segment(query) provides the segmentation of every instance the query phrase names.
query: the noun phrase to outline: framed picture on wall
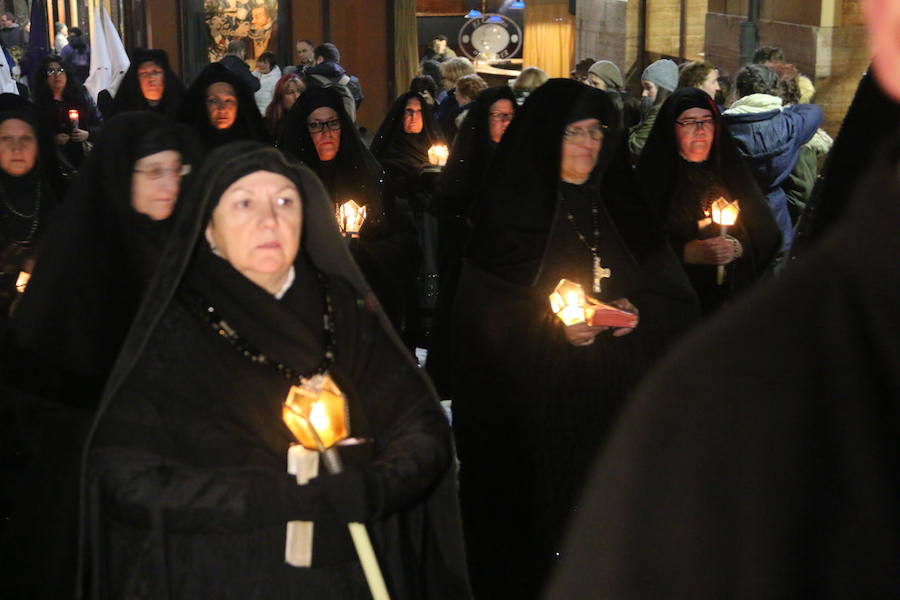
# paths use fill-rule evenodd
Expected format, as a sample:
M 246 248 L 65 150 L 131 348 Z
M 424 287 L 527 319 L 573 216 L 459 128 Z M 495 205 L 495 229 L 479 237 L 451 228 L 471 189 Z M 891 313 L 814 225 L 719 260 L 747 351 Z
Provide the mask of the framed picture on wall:
M 207 37 L 206 53 L 209 63 L 219 61 L 225 54 L 228 43 L 235 40 L 242 42 L 245 52 L 245 59 L 252 69 L 259 56 L 266 52 L 278 53 L 278 8 L 279 0 L 204 0 L 204 19 Z

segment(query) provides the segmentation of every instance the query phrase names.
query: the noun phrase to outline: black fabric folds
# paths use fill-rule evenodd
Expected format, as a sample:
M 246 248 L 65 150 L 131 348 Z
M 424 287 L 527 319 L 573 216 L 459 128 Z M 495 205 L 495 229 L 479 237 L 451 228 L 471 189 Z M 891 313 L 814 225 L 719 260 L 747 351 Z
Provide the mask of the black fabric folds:
M 900 464 L 900 300 L 900 182 L 897 175 L 900 153 L 895 140 L 875 150 L 876 162 L 841 212 L 841 217 L 796 264 L 725 309 L 673 353 L 638 392 L 610 439 L 581 503 L 586 508 L 574 522 L 549 599 L 666 597 L 674 599 L 769 598 L 890 598 L 900 596 L 900 485 L 897 475 Z M 831 176 L 857 178 L 857 173 L 836 171 Z
M 253 95 L 239 78 L 225 67 L 218 63 L 212 63 L 203 69 L 188 89 L 184 96 L 178 111 L 177 120 L 193 128 L 206 152 L 225 144 L 241 140 L 267 141 L 268 137 L 263 120 L 255 103 Z M 206 106 L 207 90 L 211 85 L 219 82 L 229 83 L 234 89 L 238 103 L 237 116 L 233 125 L 225 130 L 219 130 L 211 126 Z
M 185 93 L 185 87 L 177 75 L 171 68 L 167 54 L 164 50 L 156 49 L 135 48 L 131 57 L 131 63 L 120 84 L 113 101 L 112 111 L 110 115 L 103 114 L 105 118 L 124 112 L 136 110 L 149 110 L 173 119 L 176 117 L 183 97 Z M 141 89 L 137 71 L 140 66 L 147 62 L 151 62 L 160 67 L 164 72 L 164 89 L 163 96 L 157 106 L 151 106 L 144 97 Z
M 780 248 L 781 236 L 764 196 L 760 191 L 734 141 L 723 124 L 715 103 L 701 89 L 683 88 L 678 90 L 662 105 L 637 167 L 637 177 L 645 198 L 655 209 L 666 226 L 670 241 L 677 256 L 683 258 L 684 244 L 693 240 L 719 235 L 719 228 L 713 224 L 701 229 L 697 222 L 708 217 L 709 205 L 719 197 L 739 200 L 740 212 L 736 224 L 727 231 L 740 241 L 744 255 L 727 266 L 725 286 L 716 285 L 716 266 L 685 264 L 685 269 L 699 296 L 705 312 L 710 312 L 736 293 L 752 284 L 769 269 Z M 692 163 L 680 157 L 675 134 L 675 121 L 682 112 L 691 108 L 701 108 L 711 111 L 715 124 L 715 139 L 707 160 L 702 163 Z
M 198 176 L 165 254 L 110 379 L 86 452 L 84 581 L 91 586 L 90 597 L 121 597 L 360 598 L 368 593 L 341 514 L 365 520 L 393 598 L 468 598 L 454 490 L 449 429 L 430 385 L 405 354 L 383 314 L 368 299 L 371 294 L 337 230 L 331 200 L 312 171 L 286 161 L 278 150 L 243 141 L 214 151 Z M 261 170 L 283 174 L 296 184 L 303 202 L 303 230 L 294 283 L 279 301 L 210 252 L 201 234 L 223 190 L 242 176 Z M 257 364 L 221 338 L 205 319 L 207 307 L 213 305 L 243 339 L 270 357 L 306 374 L 323 358 L 322 317 L 326 289 L 334 310 L 335 358 L 328 371 L 348 397 L 351 434 L 367 440 L 368 458 L 343 449 L 348 472 L 335 476 L 321 475 L 302 487 L 284 470 L 292 437 L 281 419 L 281 405 L 291 384 L 269 364 Z M 284 562 L 285 527 L 288 520 L 314 520 L 314 558 L 312 568 L 294 568 Z
M 556 562 L 561 543 L 560 533 L 577 507 L 576 499 L 593 454 L 602 443 L 627 394 L 655 358 L 697 317 L 696 299 L 650 210 L 643 204 L 629 170 L 618 168 L 625 160 L 623 140 L 611 100 L 605 94 L 572 80 L 551 80 L 531 94 L 502 138 L 485 185 L 478 194 L 474 231 L 456 295 L 449 331 L 454 428 L 460 455 L 460 492 L 475 595 L 486 598 L 536 598 Z M 577 281 L 590 293 L 593 256 L 577 234 L 580 230 L 591 240 L 596 226 L 598 254 L 612 273 L 599 296 L 605 302 L 627 297 L 640 311 L 640 325 L 622 338 L 601 332 L 590 346 L 575 346 L 566 341 L 562 323 L 551 313 L 548 297 L 562 277 Z M 563 135 L 566 125 L 583 118 L 596 118 L 609 127 L 592 176 L 582 185 L 560 182 Z

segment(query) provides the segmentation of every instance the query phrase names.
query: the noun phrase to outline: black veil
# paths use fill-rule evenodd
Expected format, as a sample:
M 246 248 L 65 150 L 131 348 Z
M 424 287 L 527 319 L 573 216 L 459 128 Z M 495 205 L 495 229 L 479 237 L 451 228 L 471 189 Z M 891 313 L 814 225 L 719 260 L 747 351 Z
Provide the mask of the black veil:
M 389 173 L 396 172 L 412 177 L 424 166 L 428 166 L 428 150 L 433 144 L 443 143 L 443 138 L 428 104 L 421 95 L 415 92 L 406 92 L 397 98 L 383 121 L 370 146 L 370 151 Z M 407 102 L 413 98 L 418 99 L 422 108 L 423 130 L 417 134 L 410 134 L 403 131 L 404 113 Z
M 192 127 L 198 135 L 200 142 L 207 152 L 216 147 L 238 140 L 250 140 L 263 141 L 267 140 L 267 134 L 262 117 L 256 105 L 253 94 L 239 78 L 225 67 L 218 63 L 212 63 L 203 69 L 188 89 L 178 111 L 177 120 Z M 238 104 L 237 116 L 233 125 L 226 130 L 217 130 L 210 125 L 206 105 L 206 92 L 208 87 L 217 82 L 227 83 L 234 88 Z
M 132 110 L 151 110 L 175 119 L 186 89 L 182 82 L 171 68 L 167 54 L 164 50 L 158 49 L 135 48 L 132 54 L 131 63 L 122 80 L 113 101 L 112 115 Z M 141 89 L 137 72 L 140 65 L 145 62 L 152 62 L 159 66 L 164 72 L 164 92 L 159 105 L 155 107 L 151 107 L 144 97 Z

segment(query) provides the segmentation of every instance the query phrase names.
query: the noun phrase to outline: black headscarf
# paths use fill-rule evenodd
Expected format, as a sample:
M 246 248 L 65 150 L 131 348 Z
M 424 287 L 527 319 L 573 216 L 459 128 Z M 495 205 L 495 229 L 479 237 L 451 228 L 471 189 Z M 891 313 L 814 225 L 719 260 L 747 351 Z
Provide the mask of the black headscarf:
M 439 186 L 439 211 L 444 218 L 468 218 L 475 195 L 489 170 L 489 165 L 497 146 L 490 138 L 489 110 L 492 104 L 501 99 L 511 100 L 514 114 L 519 108 L 514 95 L 509 86 L 504 85 L 486 89 L 471 103 L 467 114 L 457 133 L 446 165 L 442 172 Z
M 307 89 L 297 100 L 287 115 L 278 146 L 287 154 L 295 157 L 308 166 L 320 177 L 333 202 L 338 205 L 350 199 L 368 208 L 364 230 L 380 224 L 383 217 L 383 201 L 384 171 L 363 141 L 357 129 L 345 111 L 341 98 L 333 89 L 318 86 Z M 320 107 L 331 107 L 337 114 L 341 124 L 339 149 L 334 159 L 324 162 L 320 160 L 307 126 L 307 120 L 310 114 Z
M 253 95 L 234 73 L 218 63 L 212 63 L 203 69 L 188 89 L 179 109 L 177 120 L 190 126 L 195 130 L 206 152 L 230 142 L 241 140 L 249 140 L 264 141 L 268 139 L 262 117 L 255 103 Z M 208 87 L 220 81 L 233 86 L 238 103 L 237 116 L 232 126 L 225 130 L 216 129 L 210 123 L 206 105 Z
M 696 88 L 681 88 L 672 94 L 660 110 L 637 167 L 637 177 L 646 200 L 657 212 L 663 221 L 668 221 L 674 213 L 683 213 L 686 220 L 696 223 L 697 217 L 692 215 L 698 210 L 696 193 L 706 193 L 707 197 L 700 201 L 705 205 L 719 196 L 738 199 L 740 204 L 739 220 L 752 247 L 745 249 L 745 257 L 753 259 L 755 272 L 761 273 L 769 266 L 780 248 L 780 234 L 767 203 L 728 130 L 723 127 L 721 116 L 713 100 L 704 92 Z M 691 163 L 680 157 L 675 131 L 675 121 L 682 112 L 692 108 L 702 108 L 710 111 L 715 122 L 715 139 L 708 158 L 704 163 Z
M 185 92 L 184 85 L 171 68 L 167 54 L 164 50 L 156 49 L 135 48 L 132 54 L 131 63 L 116 93 L 113 105 L 113 115 L 132 110 L 150 110 L 164 115 L 171 118 L 175 118 Z M 144 62 L 151 62 L 160 67 L 164 72 L 164 90 L 162 98 L 157 106 L 151 106 L 144 97 L 142 93 L 138 76 L 138 69 Z
M 443 143 L 443 137 L 440 133 L 429 105 L 421 95 L 415 92 L 406 92 L 397 98 L 381 125 L 372 142 L 369 150 L 393 178 L 399 175 L 407 177 L 415 176 L 423 167 L 428 165 L 428 150 L 433 144 Z M 422 108 L 423 130 L 416 134 L 406 133 L 403 128 L 405 109 L 408 101 L 413 98 L 418 99 Z
M 110 368 L 147 285 L 174 219 L 156 221 L 133 210 L 130 199 L 134 164 L 141 157 L 167 150 L 178 150 L 182 156 L 182 164 L 195 163 L 197 154 L 188 130 L 150 112 L 131 112 L 120 115 L 106 123 L 101 137 L 85 164 L 47 238 L 40 260 L 16 314 L 13 326 L 18 344 L 40 359 L 74 373 L 102 377 Z
M 900 105 L 885 94 L 879 85 L 871 67 L 861 79 L 853 100 L 845 116 L 838 136 L 829 154 L 824 170 L 824 179 L 818 184 L 800 221 L 790 250 L 792 259 L 800 256 L 842 217 L 845 211 L 859 178 L 880 154 L 884 140 L 895 138 L 900 127 Z
M 532 93 L 520 109 L 501 140 L 483 186 L 477 194 L 473 236 L 467 254 L 476 266 L 514 283 L 532 285 L 540 274 L 545 249 L 559 198 L 563 132 L 569 123 L 586 118 L 596 118 L 605 126 L 603 143 L 595 168 L 585 184 L 603 195 L 605 207 L 635 256 L 639 257 L 658 240 L 659 229 L 642 207 L 633 206 L 634 194 L 627 191 L 634 186 L 627 169 L 620 168 L 626 159 L 623 153 L 623 134 L 618 128 L 620 120 L 609 97 L 604 93 L 570 79 L 551 79 Z M 516 193 L 504 192 L 514 188 Z
M 116 424 L 134 418 L 134 413 L 159 404 L 134 393 L 133 379 L 144 380 L 143 360 L 155 361 L 156 351 L 171 355 L 172 349 L 153 346 L 160 331 L 169 341 L 166 319 L 186 307 L 195 292 L 216 305 L 244 339 L 270 357 L 278 357 L 299 372 L 309 373 L 323 356 L 321 333 L 323 298 L 315 293 L 326 280 L 334 306 L 337 346 L 329 372 L 348 395 L 351 407 L 366 406 L 369 411 L 356 411 L 357 418 L 372 425 L 358 429 L 375 433 L 375 448 L 403 449 L 392 436 L 403 426 L 400 419 L 381 420 L 403 406 L 415 408 L 406 414 L 414 421 L 438 409 L 430 385 L 408 361 L 384 316 L 371 302 L 364 309 L 370 291 L 337 230 L 331 199 L 311 170 L 287 161 L 278 150 L 254 142 L 239 142 L 213 151 L 188 194 L 191 202 L 178 218 L 173 235 L 109 380 L 84 454 L 89 476 L 112 471 L 133 468 L 127 447 L 154 448 L 156 443 L 143 431 L 123 445 Z M 198 417 L 210 420 L 210 428 L 247 444 L 258 455 L 251 460 L 259 486 L 245 485 L 253 476 L 239 457 L 243 450 L 223 458 L 222 465 L 234 464 L 234 483 L 222 477 L 222 467 L 206 467 L 210 461 L 165 444 L 163 460 L 184 460 L 185 468 L 176 467 L 176 478 L 186 477 L 202 486 L 205 478 L 215 490 L 224 487 L 259 498 L 260 503 L 222 505 L 205 492 L 180 494 L 174 485 L 171 501 L 152 493 L 136 495 L 155 516 L 135 532 L 144 541 L 140 553 L 158 558 L 161 562 L 139 560 L 142 577 L 152 568 L 154 580 L 183 589 L 209 584 L 182 578 L 175 558 L 160 541 L 170 528 L 180 526 L 176 512 L 210 509 L 210 523 L 225 522 L 240 539 L 278 543 L 270 531 L 283 528 L 289 517 L 327 476 L 302 487 L 282 473 L 283 454 L 289 443 L 287 432 L 270 403 L 247 397 L 240 402 L 227 392 L 222 408 Z M 210 252 L 202 233 L 223 191 L 236 180 L 259 170 L 286 176 L 299 188 L 303 208 L 303 227 L 300 250 L 294 263 L 297 279 L 280 302 Z M 439 485 L 417 496 L 428 511 L 422 512 L 414 505 L 395 509 L 369 525 L 387 579 L 401 597 L 430 597 L 466 597 L 464 576 L 458 577 L 462 561 L 458 528 L 453 518 L 452 474 L 448 471 Z M 378 397 L 375 391 L 356 390 L 354 383 L 364 369 L 350 371 L 356 349 L 340 342 L 348 337 L 366 335 L 352 320 L 361 311 L 370 314 L 388 341 L 426 391 L 426 404 L 410 396 L 371 407 L 365 398 Z M 84 541 L 90 539 L 96 565 L 115 561 L 116 531 L 103 517 L 112 503 L 89 480 L 85 482 Z M 288 587 L 319 580 L 306 569 L 287 569 L 282 561 L 262 556 L 258 566 L 266 571 L 265 584 L 278 597 L 288 597 Z M 263 386 L 262 398 L 284 393 L 289 384 L 268 365 L 254 365 L 249 359 L 244 363 Z M 403 572 L 397 544 L 378 545 L 386 538 L 421 552 L 422 572 Z M 219 533 L 213 524 L 182 537 L 180 548 L 192 548 L 191 539 L 212 539 Z M 211 371 L 198 379 L 208 394 L 215 392 L 219 376 Z M 176 408 L 174 417 L 196 425 L 196 407 Z M 222 446 L 220 433 L 196 440 L 195 448 Z M 91 577 L 94 586 L 123 580 L 120 573 L 104 573 L 105 577 Z M 409 473 L 385 473 L 394 485 L 409 486 Z M 112 497 L 132 497 L 131 490 L 112 488 Z M 320 511 L 309 516 L 317 522 L 336 519 Z M 217 344 L 226 354 L 244 360 L 237 351 Z M 249 525 L 262 527 L 259 533 L 244 537 Z M 248 551 L 245 547 L 226 552 L 232 558 Z M 197 381 L 185 382 L 180 389 L 194 391 Z M 317 272 L 325 276 L 318 284 L 307 276 Z M 200 392 L 197 404 L 214 405 Z M 212 584 L 216 594 L 229 592 L 220 584 Z M 242 414 L 260 418 L 235 423 Z M 162 425 L 151 419 L 146 431 Z M 176 440 L 185 430 L 167 432 Z M 208 562 L 199 569 L 216 568 Z M 125 446 L 125 456 L 115 450 Z M 344 486 L 344 497 L 353 492 Z M 320 538 L 329 541 L 324 529 Z M 354 497 L 351 502 L 368 500 Z

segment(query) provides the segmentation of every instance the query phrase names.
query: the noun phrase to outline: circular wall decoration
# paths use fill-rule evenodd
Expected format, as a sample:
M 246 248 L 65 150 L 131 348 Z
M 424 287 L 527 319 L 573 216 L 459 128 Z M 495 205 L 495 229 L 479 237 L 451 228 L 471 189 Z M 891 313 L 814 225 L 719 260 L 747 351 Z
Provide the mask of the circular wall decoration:
M 512 57 L 522 48 L 522 31 L 516 23 L 507 17 L 499 14 L 485 14 L 481 17 L 474 18 L 467 21 L 460 30 L 458 38 L 459 46 L 463 53 L 471 60 L 500 60 Z

